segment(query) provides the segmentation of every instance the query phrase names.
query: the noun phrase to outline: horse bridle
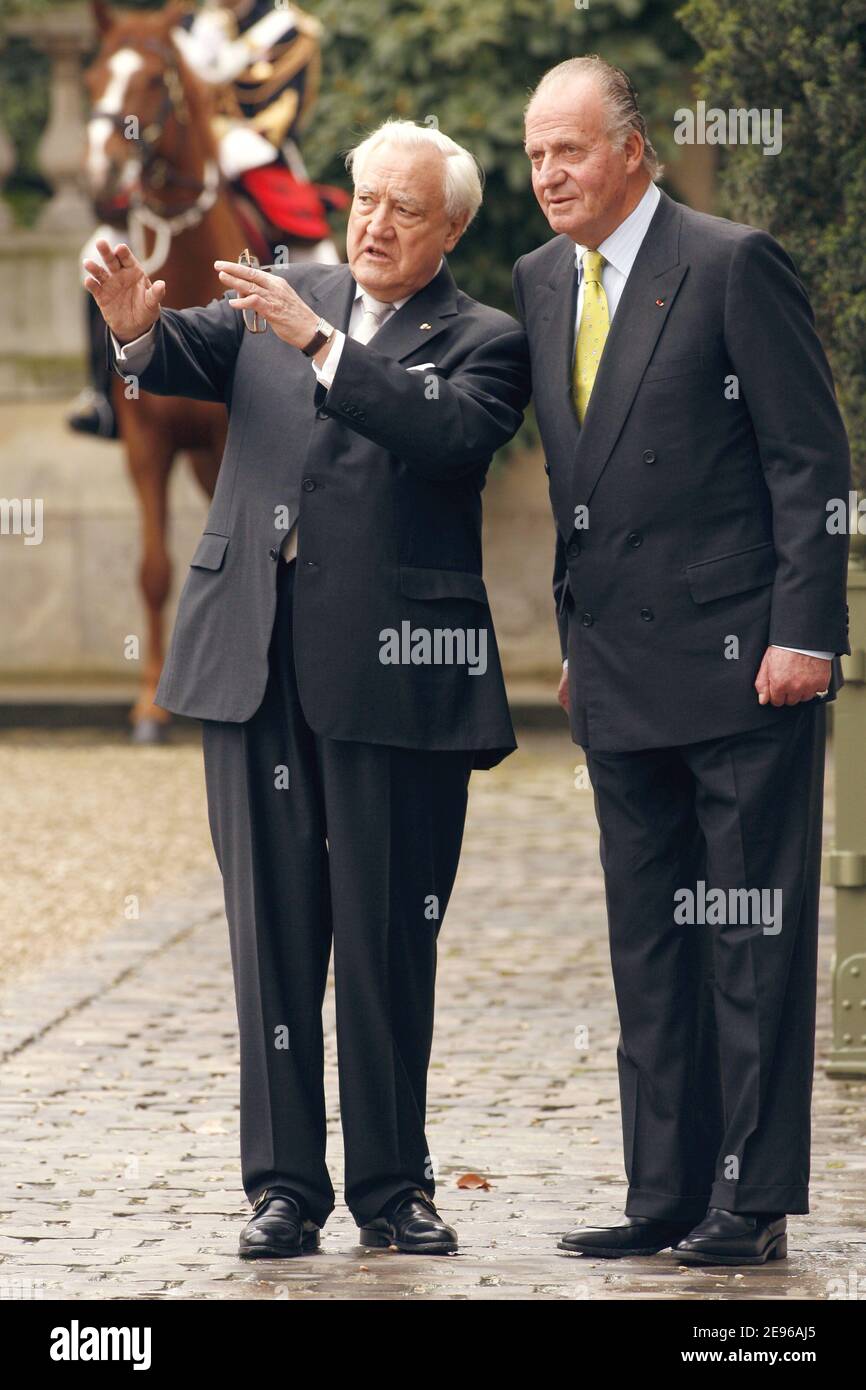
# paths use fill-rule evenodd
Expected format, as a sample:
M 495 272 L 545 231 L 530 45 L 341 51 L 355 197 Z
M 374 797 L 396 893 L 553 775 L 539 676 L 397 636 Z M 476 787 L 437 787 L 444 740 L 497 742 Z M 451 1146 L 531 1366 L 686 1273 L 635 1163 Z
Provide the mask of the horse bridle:
M 105 119 L 130 142 L 137 154 L 140 170 L 139 182 L 132 191 L 129 212 L 129 232 L 134 252 L 148 275 L 152 274 L 162 266 L 169 252 L 171 240 L 181 232 L 199 224 L 216 201 L 220 180 L 219 167 L 214 159 L 206 159 L 202 179 L 180 173 L 170 168 L 158 150 L 168 119 L 172 115 L 182 128 L 190 123 L 189 109 L 174 48 L 152 40 L 142 40 L 137 46 L 156 54 L 163 60 L 165 89 L 156 115 L 136 137 L 128 136 L 126 129 L 127 116 L 93 107 L 89 119 Z M 172 185 L 193 190 L 196 196 L 192 203 L 173 212 L 151 207 L 146 200 L 145 180 L 152 190 Z M 144 228 L 149 228 L 155 235 L 154 249 L 148 258 L 145 253 Z

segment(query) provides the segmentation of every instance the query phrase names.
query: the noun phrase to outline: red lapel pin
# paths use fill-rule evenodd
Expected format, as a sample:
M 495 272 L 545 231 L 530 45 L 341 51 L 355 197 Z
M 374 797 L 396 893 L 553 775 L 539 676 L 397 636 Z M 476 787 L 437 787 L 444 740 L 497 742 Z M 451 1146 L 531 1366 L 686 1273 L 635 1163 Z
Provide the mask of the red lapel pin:
M 666 301 L 663 299 L 656 299 L 655 303 L 657 307 L 663 307 Z

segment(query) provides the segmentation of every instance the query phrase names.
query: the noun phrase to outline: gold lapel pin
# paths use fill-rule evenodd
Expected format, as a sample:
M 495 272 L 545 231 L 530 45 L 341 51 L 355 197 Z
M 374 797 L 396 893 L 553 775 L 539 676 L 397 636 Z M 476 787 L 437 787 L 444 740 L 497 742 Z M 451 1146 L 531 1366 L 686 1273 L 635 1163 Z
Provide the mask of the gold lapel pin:
M 422 322 L 419 326 L 421 330 L 427 330 L 431 329 L 431 324 L 426 322 Z

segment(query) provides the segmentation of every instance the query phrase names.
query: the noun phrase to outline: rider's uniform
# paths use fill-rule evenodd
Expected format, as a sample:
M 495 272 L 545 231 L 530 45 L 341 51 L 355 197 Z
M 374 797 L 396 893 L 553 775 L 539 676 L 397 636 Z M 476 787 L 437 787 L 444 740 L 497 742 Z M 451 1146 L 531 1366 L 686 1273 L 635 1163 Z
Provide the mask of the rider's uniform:
M 222 178 L 240 188 L 261 211 L 271 227 L 264 235 L 273 245 L 291 242 L 290 257 L 336 263 L 339 259 L 326 219 L 326 209 L 346 206 L 348 199 L 343 191 L 310 184 L 298 147 L 298 137 L 317 95 L 320 71 L 321 24 L 294 5 L 255 0 L 246 14 L 239 17 L 230 7 L 205 0 L 204 6 L 183 16 L 171 35 L 188 68 L 215 90 L 217 155 Z M 109 399 L 109 376 L 104 359 L 102 318 L 88 295 L 91 387 L 86 388 L 68 416 L 72 427 L 111 436 L 116 428 Z M 133 235 L 132 223 L 124 232 L 119 224 L 98 226 L 81 251 L 81 259 L 101 260 L 95 242 L 101 238 L 113 241 Z M 255 230 L 251 228 L 250 245 L 254 244 Z
M 213 123 L 222 178 L 241 187 L 277 232 L 303 245 L 302 258 L 336 262 L 339 258 L 331 240 L 325 209 L 346 206 L 344 191 L 310 184 L 298 147 L 298 135 L 317 97 L 320 69 L 320 23 L 293 5 L 274 7 L 272 0 L 255 0 L 249 11 L 240 19 L 231 8 L 209 4 L 184 16 L 171 34 L 183 59 L 201 80 L 215 87 L 216 114 Z M 118 227 L 98 226 L 82 250 L 81 258 L 100 259 L 95 245 L 98 238 L 117 239 Z
M 221 172 L 228 181 L 239 182 L 276 228 L 302 240 L 313 241 L 329 237 L 325 206 L 331 202 L 328 190 L 319 190 L 309 182 L 298 148 L 298 136 L 318 92 L 321 28 L 317 20 L 291 4 L 275 8 L 271 0 L 255 0 L 249 11 L 240 17 L 230 8 L 210 4 L 185 16 L 172 35 L 188 66 L 203 80 L 217 88 L 217 113 L 214 124 Z

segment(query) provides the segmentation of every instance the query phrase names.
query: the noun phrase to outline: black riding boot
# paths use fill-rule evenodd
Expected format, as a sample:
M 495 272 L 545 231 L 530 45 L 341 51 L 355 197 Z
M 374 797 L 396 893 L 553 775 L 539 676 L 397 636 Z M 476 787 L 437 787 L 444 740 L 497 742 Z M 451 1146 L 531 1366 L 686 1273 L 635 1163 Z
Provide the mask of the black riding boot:
M 90 382 L 79 394 L 66 418 L 67 425 L 73 430 L 109 439 L 116 439 L 118 435 L 117 423 L 111 400 L 111 385 L 112 373 L 106 360 L 105 339 L 105 324 L 96 302 L 90 294 L 86 294 Z

